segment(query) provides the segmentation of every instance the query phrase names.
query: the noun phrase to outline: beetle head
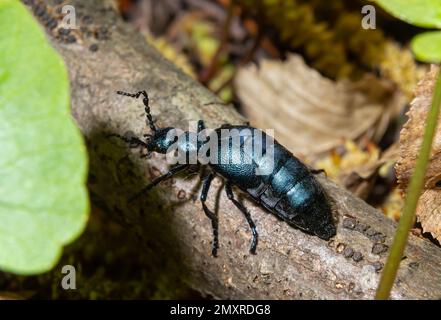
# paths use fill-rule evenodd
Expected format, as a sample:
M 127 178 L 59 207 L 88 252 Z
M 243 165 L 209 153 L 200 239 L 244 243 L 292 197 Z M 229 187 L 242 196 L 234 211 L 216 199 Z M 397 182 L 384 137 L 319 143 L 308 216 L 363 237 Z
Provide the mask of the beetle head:
M 169 149 L 173 143 L 177 141 L 176 129 L 171 127 L 163 128 L 157 128 L 153 120 L 150 110 L 149 103 L 149 99 L 148 95 L 146 91 L 140 91 L 134 94 L 121 91 L 117 91 L 117 94 L 130 97 L 137 99 L 141 97 L 145 108 L 146 118 L 146 123 L 150 128 L 152 133 L 144 135 L 146 138 L 145 146 L 149 152 L 156 152 L 165 154 Z
M 170 147 L 177 141 L 178 137 L 175 128 L 171 127 L 165 128 L 159 128 L 154 131 L 153 134 L 148 134 L 146 144 L 147 144 L 147 148 L 149 152 L 156 152 L 166 154 Z

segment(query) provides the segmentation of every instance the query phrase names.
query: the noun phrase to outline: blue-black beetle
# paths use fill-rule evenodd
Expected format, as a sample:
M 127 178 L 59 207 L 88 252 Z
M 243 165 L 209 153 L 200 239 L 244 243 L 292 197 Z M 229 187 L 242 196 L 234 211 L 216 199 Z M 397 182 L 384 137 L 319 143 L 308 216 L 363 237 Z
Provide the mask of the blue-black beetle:
M 243 205 L 235 199 L 232 189 L 233 185 L 249 195 L 253 200 L 290 225 L 300 229 L 305 232 L 327 240 L 336 234 L 330 202 L 323 189 L 313 175 L 324 170 L 311 170 L 285 148 L 273 139 L 273 159 L 272 170 L 262 175 L 253 174 L 264 164 L 254 161 L 244 163 L 226 164 L 222 162 L 208 164 L 210 173 L 204 178 L 200 199 L 205 213 L 212 223 L 213 233 L 212 253 L 215 257 L 219 246 L 218 237 L 218 218 L 205 204 L 210 185 L 216 173 L 226 180 L 225 188 L 227 196 L 244 215 L 253 233 L 253 237 L 250 252 L 255 253 L 258 240 L 258 234 L 254 223 L 249 213 Z M 118 91 L 117 94 L 138 98 L 142 96 L 148 123 L 152 133 L 147 135 L 146 141 L 133 137 L 114 135 L 135 147 L 140 146 L 145 147 L 150 152 L 167 153 L 172 144 L 177 143 L 177 139 L 170 139 L 167 134 L 176 128 L 157 128 L 154 123 L 150 112 L 148 95 L 145 90 L 134 94 Z M 214 130 L 219 134 L 221 129 L 236 129 L 242 141 L 250 138 L 254 140 L 256 131 L 264 138 L 266 134 L 259 130 L 246 125 L 236 126 L 228 124 Z M 138 195 L 150 189 L 165 180 L 189 168 L 189 164 L 178 164 L 165 174 L 155 179 L 145 188 Z M 217 159 L 236 156 L 253 158 L 254 154 L 243 154 L 243 149 L 235 147 L 230 143 L 226 149 L 219 148 Z M 188 141 L 177 146 L 186 153 L 191 149 L 198 150 L 203 146 L 205 142 L 190 143 Z M 198 123 L 198 133 L 206 129 L 201 119 Z M 190 132 L 183 132 L 188 136 Z

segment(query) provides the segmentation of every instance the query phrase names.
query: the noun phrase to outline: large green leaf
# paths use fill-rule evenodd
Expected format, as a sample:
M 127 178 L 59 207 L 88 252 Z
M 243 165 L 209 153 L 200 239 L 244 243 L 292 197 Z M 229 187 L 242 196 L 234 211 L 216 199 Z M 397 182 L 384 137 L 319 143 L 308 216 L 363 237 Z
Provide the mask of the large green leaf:
M 433 63 L 441 63 L 441 31 L 434 31 L 432 32 L 428 32 L 422 33 L 416 36 L 412 40 L 412 49 L 417 59 L 424 62 Z
M 441 28 L 441 0 L 374 0 L 382 7 L 391 14 L 402 20 L 414 25 L 427 28 Z
M 17 0 L 0 0 L 0 198 L 0 269 L 21 274 L 34 274 L 50 270 L 57 261 L 64 245 L 76 238 L 83 230 L 87 221 L 89 208 L 87 191 L 85 185 L 87 169 L 87 154 L 81 136 L 70 115 L 69 106 L 69 89 L 67 72 L 62 60 L 50 46 L 38 24 L 24 6 Z

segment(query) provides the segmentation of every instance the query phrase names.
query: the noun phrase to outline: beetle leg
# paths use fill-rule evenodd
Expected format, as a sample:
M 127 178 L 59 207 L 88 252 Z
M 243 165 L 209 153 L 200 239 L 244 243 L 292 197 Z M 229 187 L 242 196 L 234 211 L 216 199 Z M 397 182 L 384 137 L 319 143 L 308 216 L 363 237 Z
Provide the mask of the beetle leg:
M 227 123 L 223 124 L 219 127 L 221 128 L 228 129 L 226 128 L 230 128 L 233 126 L 231 124 Z
M 199 120 L 197 124 L 197 132 L 198 134 L 202 131 L 206 129 L 205 125 L 203 120 Z
M 327 174 L 325 170 L 323 169 L 310 169 L 310 173 L 313 174 L 319 174 L 324 173 L 327 178 Z
M 114 137 L 118 138 L 125 142 L 129 144 L 130 148 L 135 148 L 139 146 L 147 147 L 147 144 L 138 138 L 134 136 L 124 136 L 117 134 L 112 134 L 108 135 L 109 138 Z
M 206 129 L 205 124 L 203 120 L 198 120 L 197 127 L 198 146 L 198 151 L 207 140 L 207 135 L 206 137 L 207 132 L 204 132 L 205 136 L 200 136 L 202 131 L 203 132 Z M 204 139 L 203 141 L 200 139 Z
M 139 192 L 131 198 L 130 197 L 129 202 L 131 202 L 137 198 L 141 195 L 149 190 L 161 182 L 168 179 L 184 170 L 188 168 L 188 164 L 180 164 L 170 169 L 170 171 L 163 175 L 155 179 L 149 184 L 145 187 Z
M 200 197 L 203 209 L 207 217 L 211 220 L 213 232 L 212 254 L 215 258 L 217 255 L 217 251 L 219 247 L 218 234 L 218 217 L 216 214 L 209 210 L 205 203 L 210 186 L 212 181 L 215 175 L 211 172 L 205 177 Z
M 230 182 L 227 181 L 225 188 L 227 196 L 244 215 L 252 231 L 253 237 L 252 244 L 251 242 L 250 252 L 255 255 L 258 242 L 258 235 L 255 223 L 252 219 L 250 214 L 247 209 L 243 206 L 243 204 L 238 201 L 234 198 L 234 196 Z

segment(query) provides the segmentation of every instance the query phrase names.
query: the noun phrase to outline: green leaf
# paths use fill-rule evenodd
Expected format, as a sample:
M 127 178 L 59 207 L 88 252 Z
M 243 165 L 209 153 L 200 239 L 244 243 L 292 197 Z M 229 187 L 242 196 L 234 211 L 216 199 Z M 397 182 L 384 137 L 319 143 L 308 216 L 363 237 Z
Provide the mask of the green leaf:
M 411 43 L 412 49 L 417 59 L 424 62 L 433 63 L 441 63 L 441 31 L 434 31 L 432 32 L 428 32 L 422 33 L 418 35 L 413 38 Z
M 427 28 L 441 28 L 441 0 L 375 0 L 378 4 L 391 14 L 400 19 L 416 26 Z
M 18 0 L 0 0 L 0 199 L 0 270 L 22 274 L 33 274 L 50 270 L 56 263 L 60 257 L 63 245 L 69 243 L 83 231 L 87 221 L 89 209 L 87 190 L 85 185 L 87 170 L 87 154 L 82 138 L 70 115 L 69 104 L 69 86 L 67 72 L 62 60 L 49 44 L 38 24 L 24 6 Z

